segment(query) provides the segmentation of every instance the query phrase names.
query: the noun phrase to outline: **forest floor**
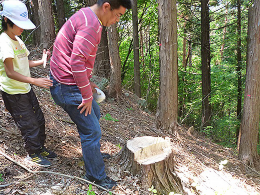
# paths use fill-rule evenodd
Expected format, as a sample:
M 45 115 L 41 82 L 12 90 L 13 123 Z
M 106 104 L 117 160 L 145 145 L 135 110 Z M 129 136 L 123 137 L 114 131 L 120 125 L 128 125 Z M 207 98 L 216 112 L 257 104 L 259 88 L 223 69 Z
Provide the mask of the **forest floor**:
M 195 132 L 191 134 L 186 128 L 181 127 L 172 135 L 168 135 L 156 129 L 155 122 L 155 115 L 146 112 L 141 109 L 135 96 L 130 92 L 124 90 L 123 97 L 119 100 L 108 98 L 100 104 L 102 116 L 100 122 L 102 130 L 101 151 L 111 154 L 111 158 L 105 161 L 107 175 L 117 181 L 118 185 L 113 191 L 113 193 L 120 194 L 137 194 L 144 195 L 153 193 L 142 187 L 142 183 L 138 177 L 122 170 L 119 161 L 121 148 L 126 144 L 127 140 L 139 136 L 167 136 L 172 138 L 175 164 L 175 168 L 185 183 L 189 194 L 216 194 L 236 195 L 241 194 L 245 195 L 260 194 L 260 176 L 259 169 L 253 169 L 243 164 L 237 157 L 237 152 L 233 149 L 223 147 L 214 143 L 209 139 Z M 89 187 L 87 183 L 79 179 L 84 175 L 84 164 L 81 158 L 81 150 L 80 139 L 75 125 L 64 111 L 53 102 L 49 90 L 37 87 L 33 87 L 45 115 L 46 123 L 46 133 L 47 135 L 46 146 L 57 153 L 58 158 L 52 161 L 52 166 L 48 168 L 41 168 L 29 163 L 26 159 L 26 152 L 23 146 L 23 142 L 20 132 L 17 128 L 10 115 L 5 109 L 3 101 L 0 96 L 0 194 L 52 195 L 53 194 L 67 195 L 82 194 L 87 194 Z M 217 185 L 216 189 L 208 193 L 200 193 L 198 189 L 198 185 L 207 182 L 211 182 L 213 186 Z M 32 70 L 33 77 L 44 77 L 48 76 L 48 68 L 44 69 L 39 67 Z M 97 194 L 108 194 L 108 192 L 93 186 L 92 190 Z M 225 185 L 218 184 L 218 177 L 224 177 Z M 40 173 L 34 174 L 29 171 L 48 171 L 48 173 Z M 221 163 L 226 160 L 228 163 Z M 210 175 L 213 175 L 213 181 Z

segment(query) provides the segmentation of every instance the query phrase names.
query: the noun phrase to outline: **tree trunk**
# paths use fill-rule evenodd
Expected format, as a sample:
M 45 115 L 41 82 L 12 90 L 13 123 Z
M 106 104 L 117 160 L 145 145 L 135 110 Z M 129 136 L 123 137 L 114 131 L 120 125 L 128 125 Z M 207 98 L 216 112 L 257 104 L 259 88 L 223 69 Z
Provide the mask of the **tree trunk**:
M 121 80 L 123 81 L 125 77 L 125 75 L 127 71 L 128 66 L 126 66 L 130 55 L 132 51 L 133 47 L 133 39 L 131 39 L 127 55 L 122 67 L 122 71 Z
M 84 0 L 84 2 L 85 2 L 87 6 L 91 6 L 95 4 L 97 1 L 98 0 Z
M 186 58 L 187 54 L 186 48 L 187 42 L 187 35 L 186 26 L 186 22 L 184 25 L 184 30 L 183 45 L 183 61 L 182 59 L 183 63 L 183 66 L 186 72 L 187 64 Z
M 150 91 L 152 83 L 151 82 L 153 75 L 152 59 L 151 45 L 152 45 L 150 37 L 150 28 L 149 26 L 149 31 L 147 32 L 149 32 L 147 36 L 148 36 L 148 41 L 147 45 L 148 44 L 146 47 L 148 48 L 149 60 L 149 74 L 148 85 L 146 94 L 146 98 L 145 98 L 147 102 L 150 93 L 151 93 Z
M 93 75 L 99 76 L 100 77 L 104 77 L 108 79 L 110 78 L 111 72 L 111 68 L 109 56 L 108 41 L 107 33 L 108 35 L 107 28 L 105 27 L 103 27 L 101 38 L 101 40 L 99 44 L 97 53 L 96 57 L 93 71 Z M 91 6 L 95 4 L 98 1 L 94 0 L 86 0 L 83 2 L 85 2 L 87 6 Z
M 158 6 L 159 14 L 159 28 L 160 36 L 159 34 L 160 50 L 160 91 L 156 116 L 156 120 L 157 128 L 167 130 L 170 134 L 177 125 L 178 107 L 178 86 L 177 84 L 178 80 L 177 47 L 177 17 L 176 0 L 159 0 Z
M 32 22 L 35 24 L 36 28 L 32 34 L 33 34 L 34 45 L 35 44 L 37 46 L 41 44 L 41 29 L 39 16 L 38 12 L 39 8 L 38 4 L 38 0 L 32 0 L 31 6 L 32 4 L 32 9 L 33 15 Z
M 148 189 L 152 186 L 157 190 L 158 194 L 168 194 L 171 192 L 180 193 L 184 193 L 181 182 L 174 169 L 175 164 L 173 159 L 172 148 L 171 144 L 170 139 L 165 139 L 158 137 L 145 136 L 143 137 L 137 137 L 127 142 L 127 146 L 122 150 L 120 164 L 124 165 L 123 169 L 126 170 L 139 177 L 142 182 L 142 186 Z
M 191 35 L 189 35 L 188 42 L 188 55 L 186 65 L 187 63 L 188 61 L 189 63 L 189 67 L 192 67 L 192 46 Z
M 38 5 L 39 7 L 38 12 L 40 21 L 41 29 L 41 43 L 43 46 L 43 48 L 50 48 L 52 45 L 55 39 L 54 21 L 53 17 L 52 8 L 52 1 L 50 0 L 38 0 Z
M 66 21 L 65 18 L 65 14 L 64 1 L 62 0 L 56 0 L 57 14 L 57 20 L 59 29 L 61 29 L 61 28 Z
M 146 43 L 144 42 L 146 39 L 146 36 L 143 29 L 141 29 L 140 32 L 140 48 L 139 46 L 140 50 L 141 62 L 140 61 L 141 66 L 143 69 L 144 75 L 148 75 L 146 74 L 147 70 L 147 67 L 145 65 L 145 53 L 144 48 L 148 48 L 148 46 L 149 42 L 148 44 L 146 40 Z
M 139 45 L 138 28 L 138 23 L 137 0 L 133 0 L 132 3 L 132 10 L 133 28 L 133 39 L 134 57 L 134 90 L 135 94 L 139 97 L 141 97 L 141 93 L 140 78 L 140 70 L 139 53 Z
M 111 74 L 109 88 L 109 96 L 118 98 L 119 97 L 120 97 L 122 93 L 121 80 L 121 62 L 119 54 L 119 49 L 118 42 L 119 36 L 117 31 L 116 24 L 112 25 L 108 29 L 108 38 L 109 52 L 111 68 Z
M 260 100 L 260 46 L 260 1 L 255 0 L 254 6 L 249 9 L 248 36 L 247 70 L 246 77 L 246 85 L 244 99 L 244 105 L 242 117 L 241 128 L 241 134 L 239 142 L 239 157 L 242 161 L 248 165 L 253 166 L 256 161 L 258 160 L 257 146 L 259 127 Z
M 107 33 L 107 28 L 105 27 L 103 27 L 101 38 L 101 41 L 98 47 L 97 55 L 96 56 L 95 63 L 93 71 L 93 74 L 98 76 L 107 78 L 108 79 L 110 78 L 111 70 L 111 68 L 109 56 L 108 42 Z
M 238 81 L 237 90 L 237 119 L 241 120 L 241 116 L 242 100 L 242 75 L 241 77 L 242 63 L 241 46 L 241 1 L 239 0 L 237 0 L 237 20 L 237 32 L 238 36 L 237 47 L 237 77 Z M 238 139 L 239 131 L 239 127 L 237 127 L 237 130 L 236 135 Z
M 202 68 L 202 127 L 206 127 L 206 126 L 210 125 L 211 110 L 210 99 L 211 88 L 210 69 L 210 48 L 209 33 L 210 29 L 209 14 L 209 5 L 208 7 L 209 0 L 202 0 L 201 3 L 201 32 L 202 30 L 201 37 L 201 48 Z
M 226 5 L 226 11 L 225 22 L 224 26 L 225 26 L 223 30 L 223 44 L 222 44 L 220 52 L 221 56 L 221 62 L 223 59 L 224 55 L 225 41 L 225 40 L 227 29 L 226 24 L 227 26 L 228 18 L 228 8 Z

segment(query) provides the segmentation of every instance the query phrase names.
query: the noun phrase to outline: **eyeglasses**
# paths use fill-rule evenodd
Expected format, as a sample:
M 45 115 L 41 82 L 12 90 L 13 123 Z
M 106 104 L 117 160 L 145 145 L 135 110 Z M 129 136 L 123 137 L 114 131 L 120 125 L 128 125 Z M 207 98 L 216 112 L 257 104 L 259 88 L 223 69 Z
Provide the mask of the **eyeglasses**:
M 116 14 L 115 14 L 115 15 L 119 20 L 122 15 Z
M 113 15 L 115 15 L 118 19 L 120 19 L 122 15 L 120 12 L 119 14 L 117 13 Z M 112 12 L 114 9 L 111 9 Z

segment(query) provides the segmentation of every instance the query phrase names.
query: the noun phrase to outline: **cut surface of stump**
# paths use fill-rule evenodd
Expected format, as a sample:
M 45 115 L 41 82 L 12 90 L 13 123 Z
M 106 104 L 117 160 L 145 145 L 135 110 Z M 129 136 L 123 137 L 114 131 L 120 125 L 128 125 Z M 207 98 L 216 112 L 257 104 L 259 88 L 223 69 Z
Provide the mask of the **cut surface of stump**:
M 149 164 L 158 162 L 165 159 L 166 158 L 170 155 L 172 151 L 170 141 L 166 141 L 164 138 L 158 137 L 144 136 L 146 137 L 138 137 L 127 142 L 127 147 L 130 151 L 134 153 L 134 160 L 138 162 L 140 164 L 147 165 Z
M 169 194 L 169 192 L 181 193 L 184 194 L 180 179 L 176 176 L 174 169 L 174 163 L 170 138 L 155 137 L 149 136 L 142 137 L 137 137 L 133 139 L 128 141 L 126 147 L 123 149 L 121 157 L 121 163 L 124 167 L 125 170 L 130 171 L 134 175 L 138 176 L 142 182 L 142 186 L 149 188 L 152 186 L 156 189 L 159 194 Z

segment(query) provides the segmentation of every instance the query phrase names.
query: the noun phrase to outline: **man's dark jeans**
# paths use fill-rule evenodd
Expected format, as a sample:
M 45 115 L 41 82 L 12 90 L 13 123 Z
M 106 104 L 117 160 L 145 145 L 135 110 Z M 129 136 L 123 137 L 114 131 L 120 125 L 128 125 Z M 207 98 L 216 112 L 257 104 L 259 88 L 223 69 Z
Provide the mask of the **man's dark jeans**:
M 25 148 L 28 153 L 32 154 L 40 151 L 40 149 L 44 144 L 46 138 L 45 129 L 45 121 L 44 116 L 40 107 L 37 99 L 32 89 L 31 89 L 29 93 L 25 94 L 16 94 L 14 95 L 8 94 L 2 91 L 2 95 L 6 109 L 9 111 L 18 127 L 20 130 L 25 143 Z
M 100 109 L 98 104 L 93 100 L 92 103 L 92 107 L 91 114 L 85 116 L 85 112 L 80 115 L 80 109 L 76 108 L 82 103 L 82 96 L 79 89 L 76 85 L 65 85 L 58 82 L 54 79 L 52 75 L 50 75 L 50 79 L 53 80 L 53 85 L 51 88 L 51 93 L 54 100 L 56 104 L 62 107 L 69 115 L 72 120 L 77 126 L 78 131 L 81 139 L 82 152 L 85 165 L 87 179 L 88 178 L 91 180 L 101 180 L 106 178 L 105 167 L 103 159 L 101 155 L 100 149 L 100 145 L 101 131 L 99 122 L 100 116 Z

